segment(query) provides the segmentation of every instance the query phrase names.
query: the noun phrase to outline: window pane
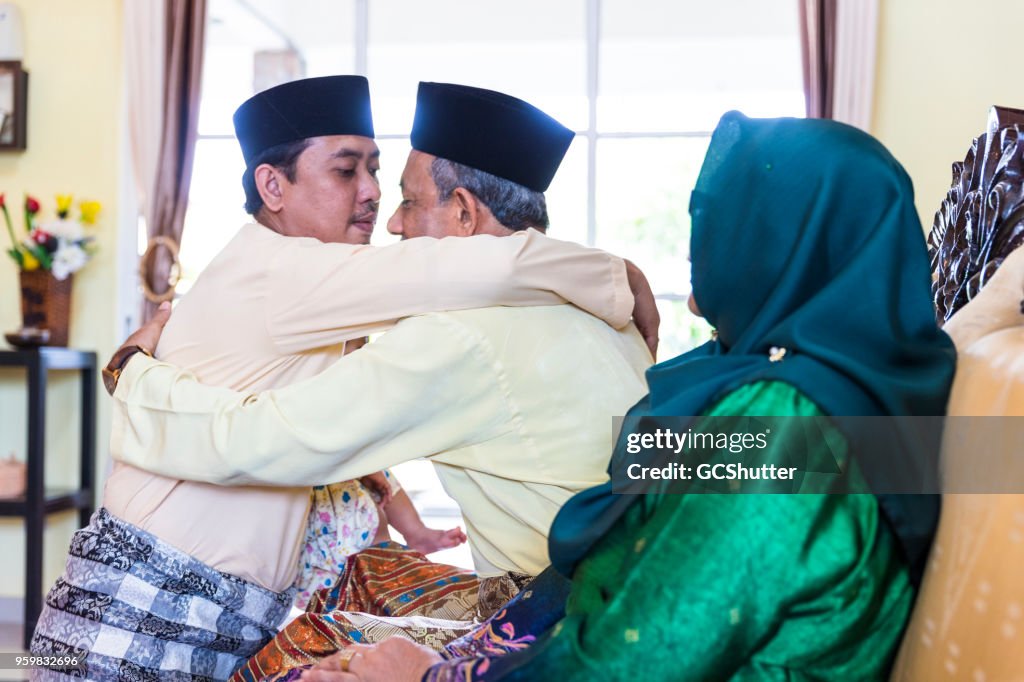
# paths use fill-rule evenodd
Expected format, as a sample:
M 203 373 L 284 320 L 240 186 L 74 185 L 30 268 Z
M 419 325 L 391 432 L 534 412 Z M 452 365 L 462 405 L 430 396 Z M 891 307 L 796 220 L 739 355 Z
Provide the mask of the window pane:
M 244 47 L 220 46 L 208 45 L 206 49 L 200 106 L 198 129 L 200 135 L 233 135 L 232 116 L 236 108 L 252 94 L 253 68 L 253 50 Z
M 235 139 L 201 139 L 197 142 L 188 209 L 186 215 L 180 253 L 182 268 L 182 280 L 177 289 L 179 294 L 185 294 L 200 272 L 226 244 L 243 224 L 252 220 L 243 207 L 245 199 L 241 181 L 244 165 L 240 149 Z
M 573 141 L 555 176 L 550 187 L 545 195 L 547 202 L 550 225 L 547 234 L 555 239 L 578 242 L 584 245 L 587 241 L 587 139 L 578 135 Z
M 599 139 L 597 151 L 597 246 L 634 261 L 644 271 L 656 293 L 688 294 L 690 290 L 688 252 L 690 222 L 688 212 L 689 197 L 696 180 L 708 143 L 708 138 L 664 138 L 660 139 Z
M 659 299 L 657 303 L 661 319 L 661 324 L 659 333 L 660 341 L 657 356 L 659 362 L 667 360 L 698 346 L 710 340 L 711 329 L 707 322 L 691 313 L 688 308 L 686 300 L 669 300 Z
M 355 73 L 355 0 L 258 0 L 246 0 L 247 4 L 260 8 L 303 55 L 306 76 L 319 76 Z
M 411 126 L 418 81 L 454 82 L 497 90 L 527 100 L 574 129 L 585 128 L 587 114 L 585 68 L 584 3 L 527 0 L 511 3 L 493 1 L 467 2 L 463 0 L 392 0 L 370 3 L 368 57 L 368 70 L 373 92 L 375 121 L 378 134 L 408 134 Z
M 377 224 L 371 242 L 376 245 L 383 245 L 399 241 L 399 237 L 390 235 L 386 229 L 387 223 L 401 202 L 400 179 L 411 147 L 408 138 L 400 139 L 378 139 L 377 143 L 381 151 L 381 167 L 378 175 L 381 191 L 381 199 Z
M 354 72 L 354 0 L 303 0 L 297 3 L 278 0 L 210 0 L 209 4 L 199 125 L 200 135 L 233 135 L 231 116 L 239 104 L 256 92 L 280 83 L 304 77 Z
M 792 0 L 729 0 L 714 3 L 701 0 L 605 0 L 602 4 L 598 112 L 598 126 L 601 131 L 711 131 L 723 112 L 735 108 L 753 116 L 803 116 L 804 110 L 798 30 L 797 3 Z

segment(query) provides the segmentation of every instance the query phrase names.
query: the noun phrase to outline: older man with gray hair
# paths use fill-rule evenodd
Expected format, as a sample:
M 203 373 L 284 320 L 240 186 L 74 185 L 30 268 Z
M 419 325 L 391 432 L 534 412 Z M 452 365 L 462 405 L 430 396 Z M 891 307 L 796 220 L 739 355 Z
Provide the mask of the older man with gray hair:
M 412 147 L 400 183 L 403 201 L 388 223 L 388 230 L 405 238 L 424 236 L 440 237 L 485 234 L 504 236 L 532 228 L 544 232 L 549 224 L 545 193 L 574 134 L 529 105 L 488 90 L 448 84 L 421 83 L 418 92 L 416 115 L 411 136 Z

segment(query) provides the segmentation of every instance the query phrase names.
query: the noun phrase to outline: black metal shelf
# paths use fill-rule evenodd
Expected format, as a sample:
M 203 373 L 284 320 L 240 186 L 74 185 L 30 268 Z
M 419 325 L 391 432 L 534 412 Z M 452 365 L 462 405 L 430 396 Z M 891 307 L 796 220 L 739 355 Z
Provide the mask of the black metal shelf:
M 27 350 L 0 350 L 0 368 L 24 368 L 26 372 L 27 418 L 27 484 L 25 494 L 19 498 L 0 500 L 0 517 L 24 517 L 26 533 L 25 570 L 24 644 L 26 651 L 42 607 L 43 587 L 42 583 L 43 537 L 46 515 L 67 510 L 78 510 L 80 527 L 87 525 L 94 508 L 96 419 L 96 353 L 51 346 Z M 80 373 L 80 429 L 79 488 L 47 488 L 45 482 L 46 391 L 50 371 L 70 371 Z
M 48 514 L 70 510 L 92 508 L 92 491 L 84 489 L 56 488 L 47 488 L 44 494 L 44 512 Z M 0 517 L 25 517 L 29 509 L 27 495 L 21 497 L 0 499 Z
M 92 352 L 56 347 L 41 347 L 36 349 L 0 350 L 0 367 L 29 367 L 38 363 L 43 369 L 64 370 L 96 370 L 96 354 Z

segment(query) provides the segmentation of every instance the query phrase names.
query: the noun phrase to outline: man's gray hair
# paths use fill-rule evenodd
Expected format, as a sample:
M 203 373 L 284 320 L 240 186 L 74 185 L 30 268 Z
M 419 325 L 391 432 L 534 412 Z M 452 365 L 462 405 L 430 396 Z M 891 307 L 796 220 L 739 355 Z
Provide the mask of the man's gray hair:
M 451 198 L 455 188 L 462 187 L 469 191 L 489 209 L 499 223 L 510 230 L 519 231 L 533 227 L 542 230 L 548 227 L 549 221 L 544 194 L 486 172 L 446 159 L 438 157 L 431 162 L 431 175 L 438 191 L 439 202 L 443 203 Z

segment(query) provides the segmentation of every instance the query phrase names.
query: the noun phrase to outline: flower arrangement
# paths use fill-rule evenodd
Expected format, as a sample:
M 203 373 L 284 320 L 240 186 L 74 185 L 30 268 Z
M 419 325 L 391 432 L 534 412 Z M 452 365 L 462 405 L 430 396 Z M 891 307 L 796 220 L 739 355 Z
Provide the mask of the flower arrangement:
M 0 205 L 12 246 L 7 252 L 23 271 L 42 269 L 50 272 L 58 280 L 63 280 L 84 266 L 95 251 L 94 237 L 86 235 L 84 227 L 94 225 L 102 205 L 95 201 L 83 201 L 78 204 L 79 214 L 77 219 L 70 218 L 73 199 L 71 195 L 56 195 L 56 219 L 36 224 L 41 208 L 39 201 L 27 195 L 24 204 L 25 237 L 19 241 L 16 236 L 4 195 L 0 193 Z

